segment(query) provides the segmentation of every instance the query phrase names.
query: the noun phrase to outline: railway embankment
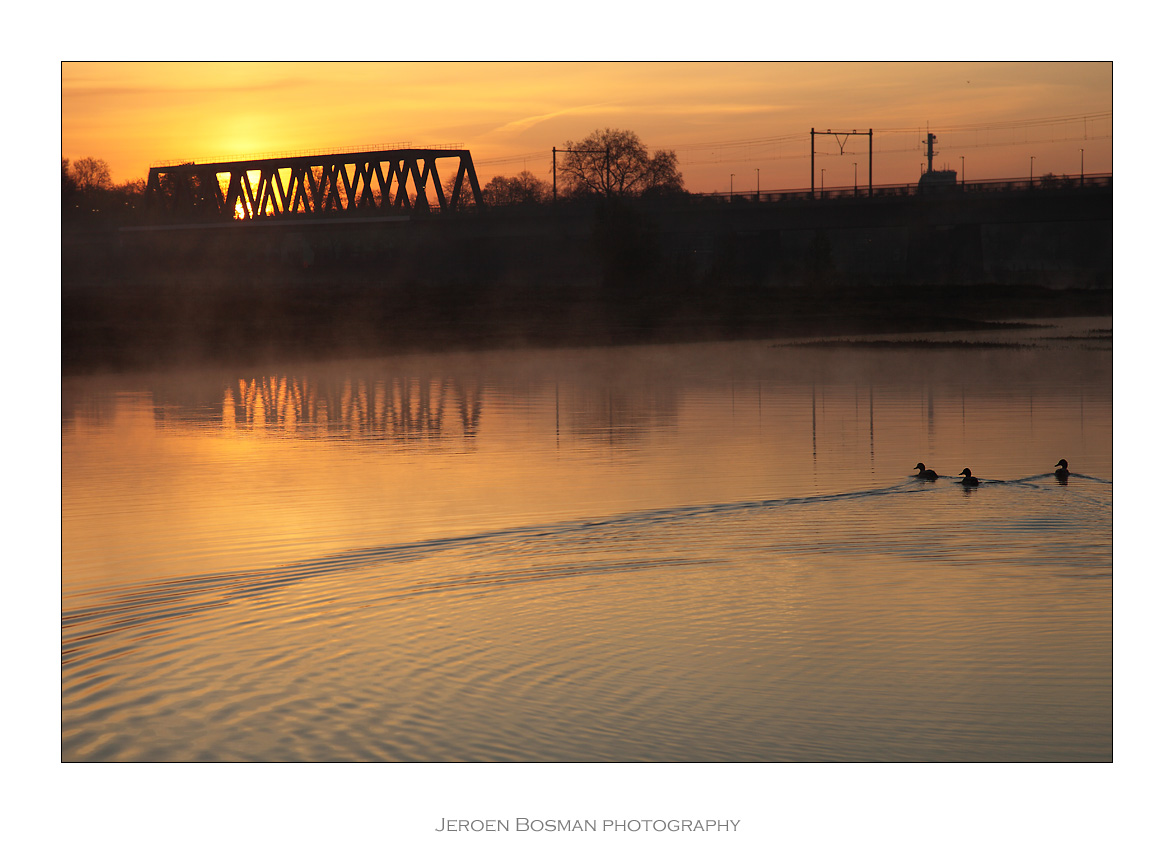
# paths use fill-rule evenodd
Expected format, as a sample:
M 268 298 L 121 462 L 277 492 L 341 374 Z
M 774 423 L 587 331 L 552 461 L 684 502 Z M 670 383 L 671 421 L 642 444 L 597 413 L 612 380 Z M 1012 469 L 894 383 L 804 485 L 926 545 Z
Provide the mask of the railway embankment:
M 971 328 L 1010 318 L 1112 313 L 1112 187 L 1090 189 L 1037 189 L 985 195 L 903 196 L 822 200 L 682 199 L 651 202 L 574 202 L 459 216 L 256 220 L 247 224 L 66 225 L 62 237 L 63 361 L 67 370 L 243 357 L 369 353 L 448 347 L 577 344 Z

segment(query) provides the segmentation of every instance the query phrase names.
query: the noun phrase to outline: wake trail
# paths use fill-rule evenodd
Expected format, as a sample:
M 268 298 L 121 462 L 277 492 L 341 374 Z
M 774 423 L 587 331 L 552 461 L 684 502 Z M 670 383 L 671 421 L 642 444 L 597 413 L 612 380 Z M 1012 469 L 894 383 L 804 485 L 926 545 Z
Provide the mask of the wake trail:
M 572 519 L 544 524 L 516 526 L 473 533 L 352 549 L 306 560 L 267 567 L 174 577 L 80 593 L 70 599 L 81 600 L 83 605 L 62 613 L 63 658 L 108 633 L 155 624 L 164 626 L 167 620 L 213 610 L 236 600 L 259 597 L 297 583 L 434 558 L 450 553 L 511 544 L 551 543 L 618 530 L 684 523 L 693 520 L 732 516 L 757 511 L 864 501 L 895 495 L 925 493 L 946 482 L 961 485 L 948 477 L 932 483 L 912 477 L 891 486 L 831 493 L 700 504 L 634 511 L 595 518 Z M 1013 480 L 983 480 L 983 485 L 1020 485 L 1039 489 L 1035 481 L 1055 478 L 1049 473 Z M 448 582 L 444 578 L 416 584 L 414 588 L 427 590 Z M 1102 483 L 1110 482 L 1072 475 Z
M 95 602 L 62 614 L 63 629 L 68 631 L 102 619 L 109 628 L 149 619 L 161 619 L 209 608 L 208 601 L 197 599 L 218 593 L 223 603 L 234 597 L 265 593 L 304 580 L 397 563 L 405 563 L 473 547 L 503 543 L 556 540 L 607 530 L 646 526 L 743 513 L 751 511 L 865 499 L 920 490 L 919 481 L 907 481 L 893 486 L 836 493 L 702 504 L 637 511 L 596 518 L 576 519 L 348 550 L 298 562 L 269 567 L 199 574 L 79 593 L 76 598 L 91 596 Z

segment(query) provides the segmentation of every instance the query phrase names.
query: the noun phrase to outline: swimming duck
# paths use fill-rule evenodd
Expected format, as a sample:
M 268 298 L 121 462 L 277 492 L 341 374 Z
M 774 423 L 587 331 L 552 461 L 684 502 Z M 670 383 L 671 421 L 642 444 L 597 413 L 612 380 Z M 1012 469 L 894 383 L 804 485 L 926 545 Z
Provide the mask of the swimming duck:
M 935 480 L 939 477 L 936 472 L 930 469 L 927 469 L 923 463 L 920 462 L 915 466 L 918 471 L 917 477 L 922 479 L 931 480 Z
M 978 486 L 980 481 L 977 478 L 973 477 L 969 468 L 964 468 L 959 476 L 963 476 L 962 485 L 965 486 Z
M 1061 479 L 1065 479 L 1069 476 L 1070 472 L 1068 468 L 1068 464 L 1066 459 L 1060 459 L 1056 466 L 1055 476 Z

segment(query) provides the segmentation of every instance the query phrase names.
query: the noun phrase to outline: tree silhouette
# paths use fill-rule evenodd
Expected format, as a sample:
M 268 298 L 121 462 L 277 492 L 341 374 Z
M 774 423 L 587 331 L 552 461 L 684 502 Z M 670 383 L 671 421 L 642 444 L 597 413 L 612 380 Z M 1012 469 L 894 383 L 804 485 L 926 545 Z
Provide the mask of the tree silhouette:
M 683 174 L 677 169 L 677 157 L 673 151 L 660 150 L 655 152 L 649 161 L 648 169 L 645 176 L 643 195 L 666 195 L 684 192 Z
M 84 157 L 73 164 L 71 171 L 73 179 L 79 189 L 84 192 L 90 192 L 100 189 L 110 188 L 111 184 L 111 178 L 109 165 L 105 160 L 92 157 Z
M 117 185 L 111 183 L 109 168 L 105 160 L 87 157 L 71 164 L 68 158 L 63 157 L 61 161 L 62 205 L 62 220 L 68 222 L 86 221 L 90 223 L 101 222 L 124 223 L 132 221 L 140 217 L 145 204 L 146 181 L 142 179 L 130 180 Z
M 78 185 L 76 181 L 73 177 L 70 170 L 70 159 L 63 157 L 61 161 L 61 184 L 62 204 L 63 208 L 69 206 L 76 199 L 78 192 Z
M 677 168 L 677 157 L 673 151 L 659 150 L 651 155 L 636 133 L 630 130 L 614 130 L 610 128 L 596 131 L 579 141 L 567 141 L 558 170 L 560 178 L 566 178 L 567 195 L 601 195 L 609 197 L 629 197 L 647 194 L 662 194 L 683 191 L 683 176 Z
M 488 206 L 504 206 L 541 203 L 550 199 L 552 187 L 527 170 L 513 177 L 495 176 L 482 189 L 483 199 Z
M 471 184 L 467 178 L 463 181 L 458 198 L 454 200 L 453 194 L 458 171 L 453 171 L 443 183 L 444 196 L 451 206 L 456 207 L 463 211 L 470 212 L 474 210 L 476 206 Z

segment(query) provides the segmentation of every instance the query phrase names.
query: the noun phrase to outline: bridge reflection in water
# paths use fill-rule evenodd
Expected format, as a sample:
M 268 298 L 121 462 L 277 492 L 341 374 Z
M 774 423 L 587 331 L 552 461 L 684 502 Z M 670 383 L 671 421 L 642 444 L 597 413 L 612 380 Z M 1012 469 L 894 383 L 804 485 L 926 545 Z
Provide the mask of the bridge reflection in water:
M 547 429 L 556 447 L 560 438 L 623 447 L 641 443 L 657 433 L 677 429 L 681 407 L 677 389 L 665 383 L 538 379 L 521 382 L 508 373 L 503 379 L 468 371 L 446 374 L 370 369 L 342 374 L 329 370 L 228 378 L 214 372 L 124 380 L 113 390 L 98 397 L 84 379 L 67 379 L 63 388 L 62 419 L 71 428 L 119 430 L 126 435 L 145 433 L 148 427 L 163 433 L 225 434 L 247 438 L 285 437 L 377 443 L 388 442 L 409 446 L 470 442 L 481 434 L 484 420 L 492 416 L 500 423 Z
M 278 431 L 295 435 L 364 437 L 410 441 L 437 438 L 454 433 L 468 438 L 477 435 L 482 413 L 482 384 L 478 382 L 410 377 L 371 381 L 347 378 L 339 385 L 324 385 L 306 378 L 273 376 L 238 380 L 235 386 L 225 388 L 222 403 L 222 425 L 225 430 L 252 432 Z

